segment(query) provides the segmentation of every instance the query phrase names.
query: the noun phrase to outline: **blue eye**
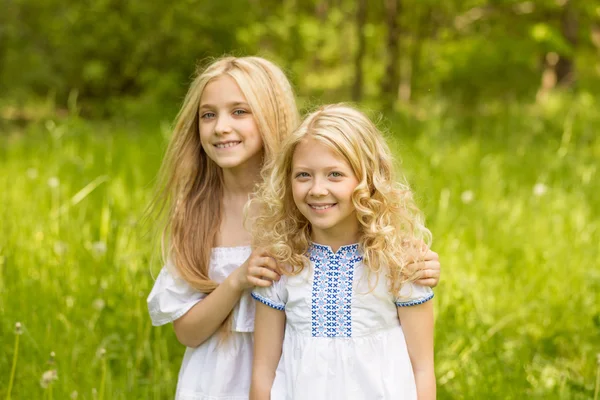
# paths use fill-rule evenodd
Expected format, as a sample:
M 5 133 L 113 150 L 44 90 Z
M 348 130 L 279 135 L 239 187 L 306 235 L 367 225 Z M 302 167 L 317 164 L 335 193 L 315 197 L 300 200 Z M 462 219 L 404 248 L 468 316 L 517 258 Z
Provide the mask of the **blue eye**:
M 207 113 L 203 113 L 201 116 L 202 119 L 207 119 L 216 117 L 215 116 L 215 114 L 211 112 L 205 112 Z
M 306 172 L 300 172 L 296 174 L 296 178 L 303 178 L 311 176 Z
M 234 115 L 239 115 L 237 116 L 249 113 L 247 111 L 242 109 L 238 109 L 233 112 Z
M 335 178 L 343 177 L 343 174 L 339 172 L 335 171 L 333 172 L 331 172 L 330 175 Z

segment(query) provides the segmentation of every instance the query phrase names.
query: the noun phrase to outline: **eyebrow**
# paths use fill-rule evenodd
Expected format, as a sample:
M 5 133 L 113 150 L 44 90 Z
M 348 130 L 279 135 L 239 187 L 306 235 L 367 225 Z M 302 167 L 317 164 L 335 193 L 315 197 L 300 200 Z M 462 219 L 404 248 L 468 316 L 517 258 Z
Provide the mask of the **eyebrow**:
M 345 165 L 341 164 L 336 164 L 338 165 L 333 165 L 327 166 L 323 168 L 319 168 L 319 169 L 328 170 L 342 169 L 347 168 Z M 291 171 L 302 170 L 312 171 L 313 169 L 306 166 L 300 165 L 298 166 L 293 166 Z
M 232 108 L 238 106 L 244 106 L 249 108 L 249 105 L 247 104 L 249 103 L 236 101 L 236 102 L 227 103 L 226 106 L 230 108 Z M 215 105 L 211 104 L 201 104 L 199 108 L 200 109 L 208 108 L 209 109 L 213 109 L 217 108 Z

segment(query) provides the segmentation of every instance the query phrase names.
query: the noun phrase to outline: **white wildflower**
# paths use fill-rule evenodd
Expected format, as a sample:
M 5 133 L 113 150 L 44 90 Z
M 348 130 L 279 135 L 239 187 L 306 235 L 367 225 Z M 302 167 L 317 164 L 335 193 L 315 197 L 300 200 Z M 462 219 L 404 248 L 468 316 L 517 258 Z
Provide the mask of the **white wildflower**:
M 91 244 L 93 251 L 96 255 L 101 255 L 105 254 L 107 250 L 107 246 L 105 242 L 102 241 L 98 241 Z
M 73 296 L 67 296 L 65 299 L 65 301 L 67 308 L 72 308 L 74 305 L 75 300 Z
M 49 387 L 52 382 L 58 379 L 57 373 L 57 369 L 52 369 L 44 372 L 40 381 L 40 384 L 44 389 Z
M 461 195 L 461 199 L 463 203 L 468 204 L 472 202 L 474 198 L 474 193 L 470 190 L 466 190 L 468 191 L 464 191 Z
M 543 183 L 536 183 L 533 188 L 533 194 L 538 197 L 544 195 L 547 191 L 547 186 Z
M 60 184 L 60 180 L 56 177 L 50 177 L 47 182 L 48 186 L 51 188 L 57 188 Z
M 58 255 L 63 255 L 68 249 L 68 245 L 65 243 L 61 241 L 57 241 L 54 245 L 54 252 Z
M 105 301 L 99 298 L 93 301 L 93 308 L 100 311 L 101 310 L 105 307 Z

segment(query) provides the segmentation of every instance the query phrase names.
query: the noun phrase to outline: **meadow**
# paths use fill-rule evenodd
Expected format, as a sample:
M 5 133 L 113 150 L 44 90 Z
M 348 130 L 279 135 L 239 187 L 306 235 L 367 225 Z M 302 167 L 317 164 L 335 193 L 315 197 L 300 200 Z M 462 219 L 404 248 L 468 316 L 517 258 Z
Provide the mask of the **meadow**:
M 436 369 L 439 399 L 597 399 L 600 385 L 600 155 L 600 109 L 595 98 L 583 96 L 566 99 L 550 97 L 545 104 L 490 107 L 470 116 L 453 117 L 442 104 L 399 113 L 381 122 L 389 135 L 434 235 L 433 248 L 440 254 L 443 272 L 436 294 Z M 50 109 L 28 118 L 26 123 L 14 123 L 6 116 L 0 131 L 0 399 L 172 399 L 183 351 L 170 326 L 151 328 L 145 301 L 161 264 L 159 246 L 152 223 L 143 224 L 143 212 L 154 193 L 154 183 L 169 134 L 171 119 L 139 116 L 89 122 L 73 112 L 61 115 Z

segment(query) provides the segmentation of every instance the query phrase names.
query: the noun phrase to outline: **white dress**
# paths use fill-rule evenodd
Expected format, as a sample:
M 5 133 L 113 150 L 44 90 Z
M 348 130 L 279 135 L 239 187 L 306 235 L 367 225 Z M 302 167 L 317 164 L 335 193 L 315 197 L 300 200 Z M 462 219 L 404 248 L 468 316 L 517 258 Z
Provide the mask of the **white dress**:
M 271 400 L 337 400 L 416 399 L 416 386 L 404 336 L 397 314 L 397 307 L 420 304 L 431 299 L 434 295 L 430 288 L 414 284 L 405 284 L 397 298 L 389 293 L 387 279 L 372 274 L 369 282 L 366 269 L 362 264 L 362 257 L 356 244 L 341 247 L 335 254 L 328 246 L 312 244 L 308 252 L 312 265 L 295 276 L 284 276 L 270 288 L 255 288 L 252 295 L 255 299 L 276 309 L 286 311 L 286 327 L 282 352 L 271 393 Z
M 176 396 L 176 400 L 248 400 L 252 363 L 254 319 L 255 304 L 247 291 L 234 309 L 232 333 L 229 339 L 223 342 L 217 332 L 197 348 L 187 348 L 183 360 L 179 375 Z M 181 317 L 206 296 L 194 289 L 178 275 L 173 265 L 169 263 L 161 271 L 147 300 L 150 315 L 153 325 L 157 326 L 166 324 Z M 209 270 L 209 277 L 218 283 L 223 282 L 230 273 L 244 263 L 251 253 L 251 246 L 219 248 L 212 248 Z

